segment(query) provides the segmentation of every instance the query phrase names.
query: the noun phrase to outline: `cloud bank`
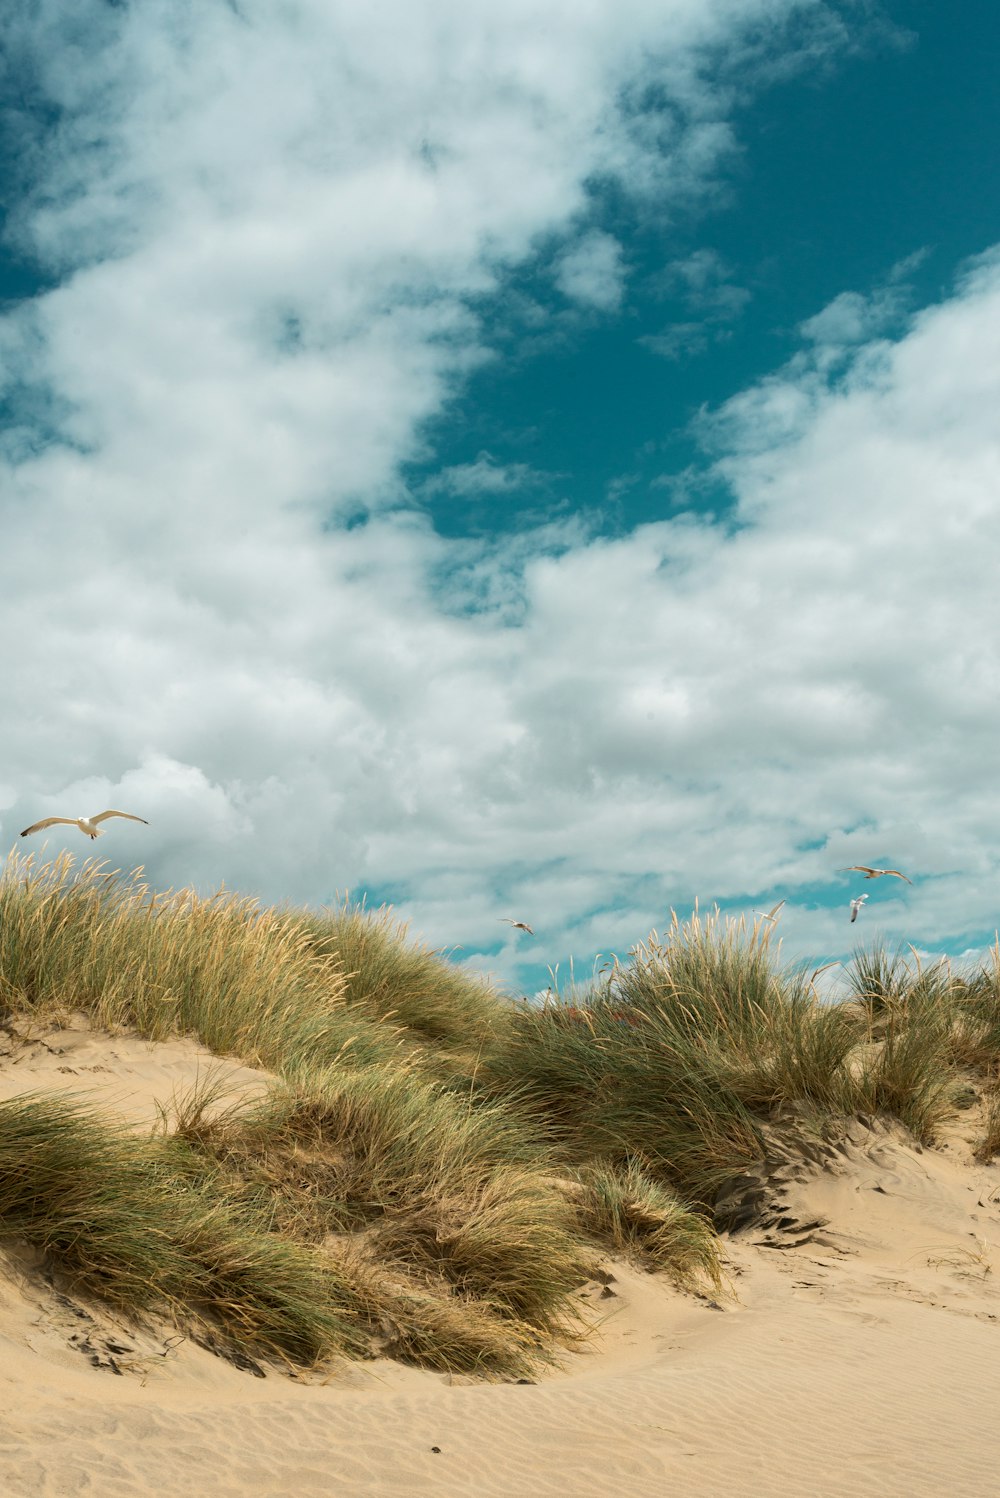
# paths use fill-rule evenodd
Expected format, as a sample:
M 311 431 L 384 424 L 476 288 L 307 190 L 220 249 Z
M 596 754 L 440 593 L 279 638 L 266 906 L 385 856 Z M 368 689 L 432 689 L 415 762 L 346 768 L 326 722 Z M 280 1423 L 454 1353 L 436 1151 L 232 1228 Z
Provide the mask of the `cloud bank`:
M 885 337 L 882 303 L 857 287 L 809 321 L 798 358 L 700 423 L 713 475 L 733 496 L 722 519 L 686 512 L 617 537 L 576 515 L 476 540 L 443 538 L 399 478 L 471 369 L 491 357 L 475 308 L 504 298 L 511 270 L 544 254 L 564 295 L 609 316 L 627 294 L 627 258 L 593 221 L 595 183 L 608 182 L 655 208 L 709 189 L 733 142 L 726 57 L 778 58 L 792 23 L 799 52 L 839 41 L 822 6 L 690 0 L 549 6 L 544 27 L 526 0 L 488 19 L 450 0 L 419 8 L 321 3 L 111 7 L 22 6 L 0 26 L 25 87 L 8 135 L 29 167 L 7 233 L 52 284 L 5 315 L 0 340 L 5 410 L 0 620 L 8 642 L 3 827 L 9 843 L 35 817 L 121 805 L 151 822 L 96 845 L 117 863 L 144 862 L 155 884 L 240 887 L 270 900 L 325 902 L 347 889 L 392 899 L 422 933 L 515 980 L 519 967 L 623 949 L 694 899 L 746 905 L 787 890 L 786 932 L 802 953 L 841 951 L 844 914 L 823 904 L 842 864 L 886 858 L 927 876 L 906 898 L 905 929 L 913 941 L 955 943 L 996 923 L 997 533 L 1000 260 L 987 255 L 964 272 L 951 297 Z M 474 471 L 442 476 L 441 489 L 497 498 L 522 476 L 485 458 Z M 691 290 L 717 296 L 723 267 L 686 261 Z M 892 892 L 878 915 L 903 930 L 903 896 Z M 537 940 L 515 938 L 500 915 L 529 920 Z

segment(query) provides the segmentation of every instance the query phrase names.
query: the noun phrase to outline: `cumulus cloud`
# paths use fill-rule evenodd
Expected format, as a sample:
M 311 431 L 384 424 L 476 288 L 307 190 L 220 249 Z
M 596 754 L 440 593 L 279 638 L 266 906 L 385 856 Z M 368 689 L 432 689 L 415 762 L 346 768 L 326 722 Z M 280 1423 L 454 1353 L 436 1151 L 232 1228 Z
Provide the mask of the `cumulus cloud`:
M 17 8 L 0 25 L 25 79 L 26 107 L 11 121 L 32 171 L 7 227 L 55 284 L 5 316 L 0 343 L 10 425 L 4 438 L 0 624 L 8 641 L 3 826 L 9 837 L 35 817 L 117 803 L 150 819 L 149 830 L 125 824 L 96 847 L 118 863 L 143 862 L 153 883 L 240 887 L 270 900 L 327 901 L 346 889 L 388 893 L 424 934 L 504 973 L 625 945 L 693 900 L 757 901 L 778 884 L 792 892 L 782 921 L 805 952 L 840 950 L 839 926 L 813 897 L 841 864 L 885 857 L 926 874 L 927 884 L 882 900 L 880 915 L 930 943 L 991 923 L 1000 802 L 992 789 L 997 720 L 994 587 L 999 261 L 977 263 L 945 304 L 920 314 L 895 342 L 861 333 L 837 378 L 806 358 L 733 401 L 703 427 L 717 475 L 735 495 L 735 520 L 681 515 L 611 540 L 577 515 L 505 538 L 446 540 L 410 501 L 399 470 L 425 447 L 424 427 L 490 353 L 474 308 L 505 294 L 507 272 L 587 219 L 589 183 L 614 177 L 626 192 L 690 193 L 733 141 L 705 61 L 799 8 L 778 0 L 636 0 L 550 7 L 544 29 L 526 0 L 484 18 L 456 0 L 421 8 L 328 3 L 113 7 L 83 0 L 71 18 L 56 4 Z M 613 305 L 614 245 L 591 257 L 590 305 Z M 528 919 L 539 935 L 515 946 L 498 915 Z M 463 480 L 507 483 L 485 457 Z
M 524 463 L 498 463 L 489 452 L 481 452 L 474 462 L 447 467 L 430 476 L 421 487 L 424 494 L 445 493 L 461 497 L 496 497 L 538 488 L 548 483 L 550 476 Z
M 625 276 L 621 245 L 612 235 L 594 229 L 579 240 L 559 258 L 556 269 L 556 281 L 561 291 L 573 301 L 603 311 L 613 311 L 619 307 L 623 295 Z
M 828 364 L 844 351 L 874 339 L 880 334 L 898 327 L 912 306 L 913 292 L 908 277 L 927 257 L 927 248 L 919 248 L 892 267 L 883 282 L 864 293 L 853 290 L 841 292 L 829 304 L 800 325 L 799 333 L 814 345 L 813 358 L 825 357 Z
M 689 315 L 687 319 L 670 323 L 657 333 L 642 336 L 638 341 L 658 356 L 673 360 L 702 353 L 713 343 L 724 340 L 730 336 L 730 325 L 740 317 L 751 298 L 749 290 L 733 282 L 729 265 L 714 249 L 703 247 L 670 264 L 655 279 L 654 285 L 661 295 L 679 299 Z

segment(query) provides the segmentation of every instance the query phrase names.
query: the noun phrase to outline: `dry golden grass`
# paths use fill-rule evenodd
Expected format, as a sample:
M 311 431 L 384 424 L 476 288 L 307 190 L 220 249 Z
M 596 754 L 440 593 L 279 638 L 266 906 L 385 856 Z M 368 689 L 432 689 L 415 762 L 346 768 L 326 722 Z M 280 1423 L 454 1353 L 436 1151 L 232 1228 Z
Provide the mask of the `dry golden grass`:
M 875 950 L 855 955 L 852 1004 L 822 1004 L 810 979 L 782 968 L 773 924 L 700 915 L 652 936 L 588 985 L 540 1006 L 511 1002 L 440 954 L 411 943 L 390 912 L 345 908 L 323 915 L 267 909 L 228 894 L 152 893 L 143 882 L 64 855 L 49 863 L 12 855 L 0 881 L 0 999 L 8 1011 L 47 1018 L 81 1008 L 109 1030 L 131 1027 L 152 1039 L 193 1035 L 215 1052 L 270 1069 L 282 1080 L 262 1098 L 225 1108 L 210 1081 L 164 1116 L 154 1139 L 119 1134 L 77 1105 L 18 1099 L 0 1108 L 0 1217 L 93 1293 L 134 1310 L 156 1303 L 178 1318 L 207 1318 L 238 1348 L 299 1363 L 380 1349 L 438 1368 L 517 1377 L 575 1335 L 576 1290 L 602 1248 L 631 1252 L 688 1285 L 719 1286 L 721 1265 L 711 1210 L 726 1184 L 761 1158 L 765 1126 L 788 1108 L 833 1128 L 841 1115 L 886 1113 L 929 1140 L 950 1108 L 960 1067 L 988 1080 L 1000 1074 L 1000 955 L 964 978 Z M 990 1088 L 984 1155 L 999 1148 L 1000 1106 Z

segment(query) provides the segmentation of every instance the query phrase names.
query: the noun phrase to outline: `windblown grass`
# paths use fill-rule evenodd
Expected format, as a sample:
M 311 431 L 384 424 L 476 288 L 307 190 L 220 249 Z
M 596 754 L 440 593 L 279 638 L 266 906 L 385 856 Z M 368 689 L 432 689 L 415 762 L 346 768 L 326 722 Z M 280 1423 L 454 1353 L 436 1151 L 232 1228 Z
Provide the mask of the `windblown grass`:
M 586 1009 L 553 1003 L 540 1012 L 520 1012 L 510 1046 L 492 1065 L 493 1079 L 510 1088 L 521 1084 L 537 1117 L 575 1165 L 606 1161 L 623 1170 L 630 1159 L 641 1159 L 656 1179 L 673 1187 L 687 1204 L 708 1208 L 724 1183 L 762 1155 L 759 1121 L 792 1100 L 830 1109 L 842 1107 L 848 1055 L 857 1038 L 842 1012 L 821 1004 L 803 978 L 780 973 L 770 951 L 770 928 L 696 914 L 689 923 L 675 919 L 664 941 L 654 935 L 634 949 L 628 963 L 616 963 Z
M 766 1129 L 787 1113 L 828 1130 L 851 1114 L 894 1116 L 929 1141 L 949 1110 L 960 1068 L 974 1068 L 992 1089 L 1000 1070 L 1000 954 L 965 978 L 876 948 L 856 954 L 848 976 L 854 1003 L 821 1003 L 811 979 L 782 967 L 772 924 L 695 915 L 640 944 L 590 983 L 538 1005 L 512 1003 L 441 955 L 412 943 L 389 911 L 278 912 L 229 895 L 153 894 L 141 881 L 63 856 L 47 864 L 12 855 L 0 883 L 0 1000 L 10 1013 L 51 1018 L 81 1008 L 109 1030 L 129 1026 L 152 1039 L 191 1034 L 217 1053 L 270 1069 L 280 1079 L 263 1098 L 227 1105 L 210 1082 L 164 1115 L 159 1136 L 146 1140 L 117 1132 L 80 1106 L 25 1098 L 0 1107 L 0 1221 L 4 1230 L 30 1239 L 83 1287 L 128 1311 L 157 1307 L 216 1326 L 241 1350 L 307 1365 L 339 1351 L 355 1356 L 378 1349 L 439 1369 L 518 1377 L 575 1336 L 576 1287 L 608 1246 L 634 1254 L 686 1284 L 719 1287 L 722 1268 L 711 1216 L 718 1194 L 764 1157 Z M 1000 1138 L 995 1107 L 983 1151 Z
M 524 1122 L 499 1103 L 471 1109 L 454 1094 L 405 1069 L 390 1075 L 345 1071 L 311 1075 L 307 1085 L 277 1089 L 267 1099 L 206 1117 L 211 1090 L 181 1103 L 175 1132 L 228 1170 L 250 1195 L 266 1194 L 282 1230 L 304 1241 L 323 1242 L 328 1234 L 363 1230 L 368 1252 L 409 1270 L 428 1270 L 499 1315 L 519 1320 L 537 1329 L 554 1333 L 567 1314 L 567 1298 L 581 1278 L 587 1257 L 576 1234 L 573 1208 L 550 1179 L 551 1157 L 529 1136 Z
M 1000 941 L 991 948 L 987 960 L 971 974 L 955 979 L 953 987 L 955 1022 L 952 1037 L 952 1048 L 957 1060 L 983 1074 L 994 1074 L 1000 1067 Z
M 895 958 L 891 967 L 892 988 L 879 1000 L 867 1035 L 867 1045 L 854 1072 L 847 1101 L 859 1112 L 887 1114 L 899 1119 L 921 1141 L 932 1142 L 942 1120 L 950 1112 L 955 1080 L 953 1044 L 955 1014 L 953 981 L 947 964 L 941 963 L 924 970 L 919 963 L 903 968 Z
M 15 854 L 9 858 L 0 881 L 0 1000 L 10 1009 L 48 1016 L 72 1008 L 88 1010 L 96 1022 L 111 1029 L 133 1026 L 154 1041 L 189 1033 L 219 1054 L 235 1054 L 249 1064 L 280 1070 L 300 1062 L 331 1062 L 348 1048 L 358 1060 L 389 1055 L 395 1046 L 392 1030 L 348 1011 L 343 976 L 335 959 L 317 953 L 296 918 L 226 893 L 202 899 L 190 890 L 153 894 L 137 875 L 125 877 L 90 859 L 79 868 L 67 853 L 46 864 Z
M 901 950 L 889 955 L 883 946 L 876 944 L 869 948 L 856 949 L 852 962 L 847 969 L 849 991 L 852 998 L 863 1007 L 872 1018 L 876 1018 L 892 1007 L 904 1001 L 913 981 L 913 975 Z
M 992 1161 L 1000 1152 L 1000 1086 L 995 1079 L 985 1093 L 984 1127 L 983 1134 L 976 1147 L 977 1158 L 985 1162 Z
M 509 1047 L 491 1061 L 491 1080 L 500 1090 L 521 1088 L 540 1127 L 574 1167 L 627 1172 L 636 1159 L 652 1179 L 675 1190 L 684 1206 L 708 1211 L 723 1186 L 763 1155 L 762 1125 L 790 1111 L 817 1124 L 854 1114 L 884 1114 L 898 1118 L 922 1140 L 931 1140 L 949 1108 L 954 1079 L 955 987 L 947 965 L 914 969 L 878 950 L 857 955 L 849 982 L 864 1004 L 823 1004 L 806 976 L 779 967 L 769 925 L 696 913 L 689 922 L 674 920 L 663 941 L 655 933 L 593 989 L 585 1006 L 552 1002 L 541 1011 L 520 1011 Z M 977 990 L 980 1016 L 990 1013 L 985 986 Z
M 599 1161 L 581 1170 L 580 1209 L 589 1230 L 599 1237 L 606 1237 L 616 1250 L 632 1252 L 651 1267 L 665 1270 L 681 1288 L 701 1288 L 707 1283 L 717 1290 L 723 1285 L 718 1240 L 706 1217 L 687 1208 L 674 1192 L 649 1175 L 640 1161 L 630 1157 L 621 1165 Z
M 64 1099 L 23 1096 L 0 1104 L 0 1219 L 4 1233 L 27 1240 L 86 1291 L 125 1312 L 158 1311 L 215 1325 L 236 1349 L 308 1366 L 336 1352 L 359 1352 L 363 1344 L 348 1288 L 331 1268 L 305 1250 L 266 1231 L 263 1226 L 202 1187 L 177 1150 L 115 1129 L 93 1111 Z
M 300 917 L 312 951 L 335 959 L 342 973 L 345 1000 L 373 1017 L 394 1021 L 437 1045 L 462 1049 L 479 1048 L 507 1032 L 511 1008 L 485 979 L 460 968 L 429 948 L 409 942 L 407 926 L 384 907 L 375 912 L 345 902 L 340 908 Z
M 239 1103 L 209 1116 L 208 1107 L 219 1100 L 210 1085 L 181 1102 L 164 1127 L 198 1153 L 229 1195 L 265 1215 L 283 1236 L 332 1251 L 373 1320 L 391 1327 L 395 1356 L 417 1355 L 430 1366 L 462 1371 L 524 1373 L 531 1359 L 546 1356 L 546 1344 L 574 1336 L 571 1295 L 586 1271 L 590 1255 L 580 1240 L 572 1207 L 542 1170 L 543 1151 L 524 1136 L 524 1125 L 498 1105 L 471 1112 L 452 1094 L 410 1071 L 389 1075 L 348 1071 L 311 1076 L 308 1084 L 278 1088 L 262 1101 Z M 434 1351 L 434 1328 L 445 1341 Z
M 85 1009 L 101 1026 L 133 1026 L 152 1039 L 192 1033 L 213 1050 L 278 1072 L 288 1080 L 255 1113 L 207 1126 L 197 1105 L 187 1109 L 176 1137 L 198 1159 L 202 1189 L 267 1225 L 276 1242 L 320 1249 L 330 1234 L 359 1232 L 373 1253 L 395 1269 L 402 1288 L 370 1269 L 362 1277 L 368 1298 L 376 1282 L 390 1299 L 382 1306 L 399 1347 L 422 1348 L 435 1367 L 457 1355 L 462 1369 L 524 1372 L 526 1358 L 544 1356 L 543 1337 L 572 1336 L 572 1296 L 587 1257 L 571 1209 L 547 1179 L 548 1157 L 513 1111 L 450 1088 L 403 1042 L 400 1031 L 357 993 L 349 1002 L 337 949 L 321 950 L 298 914 L 283 915 L 228 896 L 203 901 L 188 891 L 161 897 L 90 862 L 78 872 L 65 856 L 46 866 L 13 857 L 0 888 L 0 982 L 7 1009 L 50 1017 L 68 1009 Z M 448 1335 L 432 1358 L 433 1325 Z M 463 978 L 450 1000 L 474 990 Z M 396 966 L 405 973 L 409 957 L 402 951 Z M 416 968 L 429 966 L 426 953 L 417 953 Z M 494 1002 L 480 994 L 484 1014 Z

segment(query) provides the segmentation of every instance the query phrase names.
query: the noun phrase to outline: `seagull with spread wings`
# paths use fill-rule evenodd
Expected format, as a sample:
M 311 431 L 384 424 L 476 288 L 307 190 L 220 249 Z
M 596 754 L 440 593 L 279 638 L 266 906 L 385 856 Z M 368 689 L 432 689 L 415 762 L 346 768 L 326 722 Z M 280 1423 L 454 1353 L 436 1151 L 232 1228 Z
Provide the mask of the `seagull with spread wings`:
M 123 818 L 148 825 L 146 819 L 118 810 L 107 810 L 89 817 L 68 818 L 56 816 L 43 819 L 23 830 L 20 835 L 25 837 L 54 825 L 58 824 L 78 827 L 80 831 L 94 840 L 102 833 L 97 824 L 114 817 Z
M 526 923 L 509 918 L 500 918 L 501 921 L 506 923 L 517 929 L 522 930 L 530 935 L 534 935 L 533 929 Z
M 758 916 L 763 920 L 770 922 L 775 921 L 781 909 L 786 902 L 784 898 L 767 913 L 754 910 L 754 915 Z
M 869 898 L 866 894 L 862 894 L 851 901 L 850 909 L 851 913 L 850 919 L 852 924 L 855 922 L 863 907 L 864 902 Z
M 882 869 L 865 866 L 851 866 L 843 872 L 862 872 L 868 880 L 888 875 L 900 878 L 911 885 L 913 881 L 900 871 L 893 869 Z

